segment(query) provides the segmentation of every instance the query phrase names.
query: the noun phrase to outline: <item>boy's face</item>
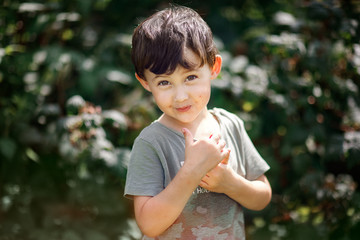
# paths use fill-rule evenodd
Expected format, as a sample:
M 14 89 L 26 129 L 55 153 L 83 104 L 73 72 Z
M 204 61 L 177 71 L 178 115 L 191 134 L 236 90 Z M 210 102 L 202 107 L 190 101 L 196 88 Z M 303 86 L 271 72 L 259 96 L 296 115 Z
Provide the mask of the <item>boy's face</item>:
M 156 103 L 160 109 L 164 114 L 164 118 L 171 121 L 176 124 L 182 126 L 193 122 L 203 115 L 202 114 L 206 112 L 208 103 L 210 98 L 211 88 L 211 80 L 216 78 L 221 68 L 221 57 L 217 56 L 215 65 L 211 69 L 208 63 L 201 67 L 198 67 L 192 70 L 186 69 L 179 65 L 172 74 L 167 75 L 163 74 L 157 75 L 146 69 L 144 73 L 145 79 L 142 79 L 137 76 L 138 79 L 144 88 L 152 93 Z M 200 60 L 198 56 L 188 49 L 185 53 L 185 58 L 199 66 L 200 64 Z

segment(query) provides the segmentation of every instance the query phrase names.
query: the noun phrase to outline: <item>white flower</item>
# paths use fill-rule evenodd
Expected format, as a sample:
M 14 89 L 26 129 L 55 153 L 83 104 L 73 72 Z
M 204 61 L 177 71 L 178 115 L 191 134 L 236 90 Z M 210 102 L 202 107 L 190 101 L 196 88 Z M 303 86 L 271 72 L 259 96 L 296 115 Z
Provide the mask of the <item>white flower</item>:
M 245 83 L 244 84 L 244 79 L 239 76 L 234 76 L 236 77 L 232 78 L 231 85 L 231 91 L 232 91 L 234 95 L 240 95 L 243 91 Z
M 123 84 L 127 84 L 131 83 L 131 77 L 123 72 L 116 70 L 111 70 L 113 71 L 109 71 L 106 76 L 109 81 L 118 82 Z
M 302 40 L 299 36 L 300 35 L 296 34 L 284 33 L 284 32 L 279 35 L 271 35 L 267 36 L 267 42 L 274 45 L 278 45 L 286 47 L 290 49 L 296 49 L 300 51 L 300 53 L 304 53 L 306 52 L 306 48 Z
M 41 11 L 45 9 L 45 8 L 44 4 L 36 3 L 24 3 L 20 4 L 19 8 L 19 12 L 32 12 Z
M 276 13 L 275 14 L 273 18 L 275 23 L 279 24 L 280 25 L 285 25 L 293 27 L 297 26 L 297 24 L 298 24 L 296 19 L 292 14 L 285 12 L 280 11 Z
M 257 94 L 264 94 L 267 89 L 268 85 L 268 77 L 266 71 L 265 71 L 259 67 L 254 65 L 250 65 L 245 69 L 245 74 L 247 78 L 246 86 L 245 88 Z
M 109 119 L 113 121 L 113 126 L 117 128 L 126 128 L 127 126 L 127 124 L 125 116 L 121 112 L 114 110 L 107 110 L 102 113 L 104 119 Z
M 249 61 L 247 57 L 242 55 L 235 57 L 231 62 L 229 67 L 231 72 L 235 73 L 239 73 L 244 71 L 245 67 L 248 65 Z
M 59 13 L 56 17 L 56 21 L 67 21 L 72 22 L 79 21 L 81 17 L 79 13 L 73 12 L 62 12 L 64 13 Z

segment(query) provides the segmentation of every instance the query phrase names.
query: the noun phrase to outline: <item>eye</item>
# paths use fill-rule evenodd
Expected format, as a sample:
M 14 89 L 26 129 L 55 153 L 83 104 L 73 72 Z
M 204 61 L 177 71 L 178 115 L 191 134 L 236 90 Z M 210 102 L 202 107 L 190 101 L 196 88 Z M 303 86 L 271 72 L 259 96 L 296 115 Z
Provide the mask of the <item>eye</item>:
M 198 78 L 196 75 L 191 75 L 187 77 L 186 80 L 188 81 L 192 81 Z
M 170 82 L 165 80 L 160 81 L 158 82 L 158 86 L 166 86 L 170 84 Z

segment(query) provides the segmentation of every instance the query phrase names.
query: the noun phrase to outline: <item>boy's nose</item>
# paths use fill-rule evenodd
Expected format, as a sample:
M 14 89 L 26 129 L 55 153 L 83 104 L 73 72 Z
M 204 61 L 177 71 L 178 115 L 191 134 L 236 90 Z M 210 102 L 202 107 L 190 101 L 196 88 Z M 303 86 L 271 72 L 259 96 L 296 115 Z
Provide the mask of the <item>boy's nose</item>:
M 186 90 L 185 91 L 184 87 L 180 87 L 176 89 L 175 92 L 175 101 L 180 102 L 181 102 L 187 99 L 188 98 L 188 94 Z

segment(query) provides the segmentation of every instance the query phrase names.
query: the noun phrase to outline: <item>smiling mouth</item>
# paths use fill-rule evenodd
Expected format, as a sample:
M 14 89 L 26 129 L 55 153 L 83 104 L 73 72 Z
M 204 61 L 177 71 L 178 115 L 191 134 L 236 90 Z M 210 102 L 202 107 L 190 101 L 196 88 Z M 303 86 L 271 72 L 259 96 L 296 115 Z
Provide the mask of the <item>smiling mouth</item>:
M 187 105 L 189 106 L 179 107 L 181 108 L 176 108 L 177 111 L 182 112 L 187 112 L 191 107 L 191 105 Z

